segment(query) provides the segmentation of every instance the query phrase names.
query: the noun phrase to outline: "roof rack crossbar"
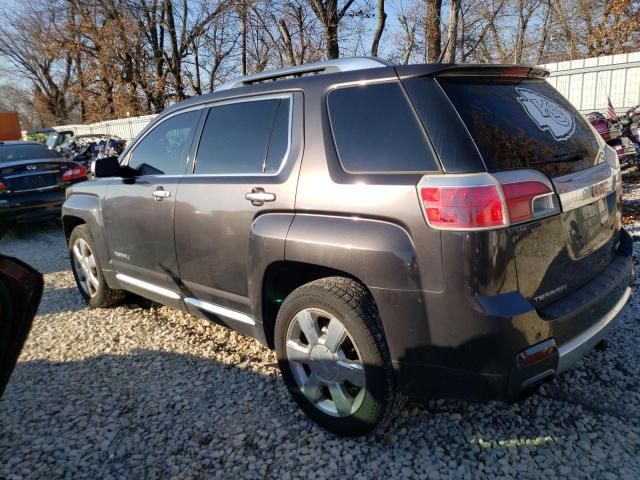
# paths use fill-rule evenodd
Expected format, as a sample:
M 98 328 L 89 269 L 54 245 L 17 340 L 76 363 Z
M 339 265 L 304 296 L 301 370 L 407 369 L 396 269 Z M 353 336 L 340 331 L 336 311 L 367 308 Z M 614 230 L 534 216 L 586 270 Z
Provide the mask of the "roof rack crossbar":
M 372 57 L 352 57 L 311 63 L 262 72 L 241 77 L 234 79 L 219 86 L 214 90 L 221 91 L 270 80 L 274 81 L 280 78 L 299 76 L 312 73 L 317 74 L 341 72 L 384 67 L 393 65 L 391 63 Z

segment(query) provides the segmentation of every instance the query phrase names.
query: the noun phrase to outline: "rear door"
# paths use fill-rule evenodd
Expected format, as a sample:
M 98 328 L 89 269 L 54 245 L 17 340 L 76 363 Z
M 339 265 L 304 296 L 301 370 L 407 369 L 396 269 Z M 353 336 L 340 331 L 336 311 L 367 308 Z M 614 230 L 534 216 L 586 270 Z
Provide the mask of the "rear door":
M 564 295 L 586 283 L 606 267 L 615 253 L 620 225 L 620 206 L 616 191 L 617 174 L 615 160 L 607 161 L 604 148 L 587 122 L 560 94 L 543 79 L 471 76 L 457 77 L 438 77 L 438 82 L 459 115 L 478 148 L 487 170 L 499 177 L 517 170 L 534 170 L 544 173 L 552 182 L 560 200 L 562 214 L 543 220 L 513 227 L 518 282 L 521 293 L 540 306 Z M 420 80 L 410 80 L 408 88 L 411 95 L 420 95 Z M 445 171 L 447 159 L 443 159 Z
M 113 178 L 110 182 L 103 205 L 104 230 L 113 267 L 120 282 L 129 289 L 144 296 L 166 304 L 177 304 L 179 289 L 174 237 L 174 211 L 177 186 L 185 171 L 193 138 L 201 113 L 200 109 L 170 116 L 156 125 L 135 144 L 127 157 L 128 165 L 136 172 L 132 178 Z
M 249 270 L 252 257 L 258 254 L 251 242 L 255 234 L 254 229 L 259 217 L 273 213 L 266 221 L 286 235 L 294 207 L 298 171 L 297 160 L 301 152 L 302 95 L 285 93 L 222 102 L 211 107 L 207 112 L 194 164 L 193 174 L 185 177 L 177 191 L 175 239 L 179 269 L 188 308 L 197 314 L 212 315 L 251 324 L 251 302 L 249 298 Z

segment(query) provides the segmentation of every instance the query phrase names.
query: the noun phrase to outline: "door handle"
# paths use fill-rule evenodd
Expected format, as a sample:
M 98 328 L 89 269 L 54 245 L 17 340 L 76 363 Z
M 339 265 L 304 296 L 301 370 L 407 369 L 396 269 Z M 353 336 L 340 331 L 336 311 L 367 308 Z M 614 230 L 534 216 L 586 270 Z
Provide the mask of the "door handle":
M 156 201 L 160 201 L 165 198 L 167 198 L 171 196 L 171 192 L 165 190 L 161 187 L 160 187 L 152 193 L 152 195 Z
M 257 206 L 262 206 L 266 202 L 271 202 L 275 201 L 276 197 L 274 193 L 269 192 L 265 192 L 263 188 L 256 187 L 250 192 L 245 193 L 245 200 L 251 201 L 252 205 Z

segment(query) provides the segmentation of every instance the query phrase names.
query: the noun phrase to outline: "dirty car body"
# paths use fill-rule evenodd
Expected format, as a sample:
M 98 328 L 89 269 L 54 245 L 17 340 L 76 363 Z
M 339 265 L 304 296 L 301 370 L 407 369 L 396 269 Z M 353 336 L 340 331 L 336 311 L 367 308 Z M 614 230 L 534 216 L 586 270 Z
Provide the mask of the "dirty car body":
M 105 279 L 111 288 L 126 290 L 225 325 L 274 347 L 274 327 L 281 303 L 300 285 L 326 277 L 342 276 L 363 285 L 376 303 L 398 391 L 423 397 L 512 400 L 521 398 L 575 363 L 606 334 L 630 296 L 632 241 L 621 225 L 621 179 L 616 156 L 560 94 L 546 84 L 543 70 L 509 66 L 439 65 L 392 66 L 381 63 L 364 68 L 323 70 L 323 74 L 248 78 L 212 93 L 176 104 L 161 115 L 124 151 L 114 175 L 73 186 L 62 211 L 67 237 L 79 225 L 86 225 L 93 236 Z M 247 134 L 264 114 L 274 125 L 261 141 Z M 185 140 L 162 151 L 153 147 L 182 135 Z M 179 134 L 152 139 L 171 123 Z M 258 148 L 266 149 L 258 165 L 248 163 Z

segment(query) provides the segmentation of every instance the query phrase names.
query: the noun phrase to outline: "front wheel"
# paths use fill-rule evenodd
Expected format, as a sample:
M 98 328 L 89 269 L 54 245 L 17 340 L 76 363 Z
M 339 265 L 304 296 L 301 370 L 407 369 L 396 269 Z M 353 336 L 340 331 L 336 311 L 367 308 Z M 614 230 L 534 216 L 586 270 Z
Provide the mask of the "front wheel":
M 279 311 L 276 323 L 276 349 L 280 368 L 285 382 L 296 402 L 319 425 L 338 435 L 355 436 L 368 433 L 392 417 L 399 404 L 388 349 L 375 303 L 365 287 L 351 279 L 340 277 L 328 277 L 302 286 L 289 295 Z
M 90 307 L 107 307 L 115 304 L 122 300 L 124 293 L 119 290 L 111 289 L 107 284 L 103 275 L 100 262 L 97 256 L 94 242 L 90 232 L 86 225 L 79 225 L 72 231 L 69 241 L 69 252 L 72 269 L 76 283 L 81 294 Z

